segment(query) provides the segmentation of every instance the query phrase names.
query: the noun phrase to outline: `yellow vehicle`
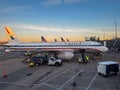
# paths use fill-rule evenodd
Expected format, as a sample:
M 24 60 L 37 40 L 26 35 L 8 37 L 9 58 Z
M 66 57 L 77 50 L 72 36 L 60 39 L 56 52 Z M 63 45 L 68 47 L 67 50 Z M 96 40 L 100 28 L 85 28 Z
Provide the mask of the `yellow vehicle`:
M 32 54 L 33 53 L 27 52 L 23 55 L 28 56 L 32 56 Z

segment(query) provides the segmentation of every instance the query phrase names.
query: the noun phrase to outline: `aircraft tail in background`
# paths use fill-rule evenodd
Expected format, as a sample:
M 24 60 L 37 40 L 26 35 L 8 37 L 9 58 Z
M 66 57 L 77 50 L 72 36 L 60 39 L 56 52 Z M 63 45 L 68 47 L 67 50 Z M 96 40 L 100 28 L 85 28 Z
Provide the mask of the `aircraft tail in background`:
M 64 37 L 61 37 L 61 41 L 64 42 L 66 41 L 62 38 Z
M 54 39 L 55 42 L 57 42 L 57 39 Z
M 43 42 L 47 42 L 47 41 L 42 35 L 41 37 L 41 41 Z
M 10 27 L 6 26 L 5 28 L 7 36 L 9 42 L 18 42 L 20 40 L 17 39 L 15 34 Z
M 67 39 L 66 39 L 68 43 L 69 41 L 68 37 Z

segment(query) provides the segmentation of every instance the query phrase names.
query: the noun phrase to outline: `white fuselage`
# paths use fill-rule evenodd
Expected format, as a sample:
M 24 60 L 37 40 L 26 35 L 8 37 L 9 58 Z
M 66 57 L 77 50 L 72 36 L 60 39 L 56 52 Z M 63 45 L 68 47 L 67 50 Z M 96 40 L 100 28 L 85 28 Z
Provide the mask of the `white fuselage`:
M 71 59 L 73 57 L 73 53 L 75 52 L 79 52 L 83 51 L 83 48 L 85 52 L 90 52 L 99 53 L 104 52 L 108 50 L 108 48 L 104 46 L 100 43 L 92 41 L 76 42 L 65 42 L 61 36 L 61 38 L 63 42 L 46 42 L 45 38 L 42 35 L 42 41 L 43 41 L 45 42 L 33 43 L 26 42 L 28 43 L 22 42 L 21 42 L 17 39 L 15 34 L 14 33 L 10 28 L 6 26 L 5 29 L 7 34 L 9 38 L 8 39 L 10 43 L 2 45 L 5 47 L 5 51 L 7 52 L 12 51 L 28 51 L 33 52 L 31 51 L 36 52 L 47 52 L 57 54 L 57 56 L 62 57 L 60 58 Z
M 80 49 L 85 49 L 87 53 L 88 52 L 104 52 L 108 50 L 108 48 L 104 46 L 100 43 L 91 41 L 86 41 L 84 42 L 49 42 L 33 43 L 27 43 L 19 42 L 6 44 L 6 45 L 11 52 L 12 49 L 12 51 L 16 50 L 17 51 L 68 51 L 75 52 L 79 52 Z

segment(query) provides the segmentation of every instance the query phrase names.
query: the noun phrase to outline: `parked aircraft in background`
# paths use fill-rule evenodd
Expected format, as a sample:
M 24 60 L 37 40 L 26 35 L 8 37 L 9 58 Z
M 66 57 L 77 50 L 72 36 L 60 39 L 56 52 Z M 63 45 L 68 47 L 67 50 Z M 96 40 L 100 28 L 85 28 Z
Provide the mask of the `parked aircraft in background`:
M 69 39 L 66 39 L 68 43 L 69 41 L 70 43 Z
M 55 42 L 57 42 L 57 39 L 54 39 Z
M 22 51 L 37 52 L 45 52 L 50 54 L 54 54 L 58 56 L 58 58 L 67 59 L 71 59 L 74 55 L 75 52 L 81 52 L 81 50 L 85 50 L 86 52 L 95 53 L 99 54 L 100 53 L 106 52 L 108 49 L 108 48 L 104 46 L 100 43 L 98 42 L 90 41 L 74 42 L 65 42 L 65 41 L 61 36 L 61 40 L 63 40 L 63 42 L 45 42 L 47 41 L 43 38 L 45 37 L 40 37 L 44 40 L 42 40 L 43 42 L 36 43 L 28 42 L 21 42 L 17 39 L 15 34 L 14 33 L 9 27 L 5 27 L 6 32 L 9 40 L 9 43 L 7 44 L 2 45 L 5 47 L 5 51 L 7 52 L 12 51 Z
M 66 41 L 62 38 L 64 37 L 61 37 L 61 41 L 64 42 Z
M 47 42 L 47 41 L 42 35 L 41 37 L 41 41 L 43 42 Z

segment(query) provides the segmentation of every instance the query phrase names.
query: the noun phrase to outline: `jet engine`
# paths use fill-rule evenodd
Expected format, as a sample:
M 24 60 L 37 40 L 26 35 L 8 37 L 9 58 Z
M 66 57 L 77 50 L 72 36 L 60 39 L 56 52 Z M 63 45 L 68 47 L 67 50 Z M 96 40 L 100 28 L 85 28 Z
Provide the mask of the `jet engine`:
M 59 58 L 68 60 L 72 59 L 74 55 L 73 56 L 73 52 L 62 52 L 57 55 L 58 57 Z
M 10 52 L 10 49 L 5 49 L 6 54 L 7 53 Z

